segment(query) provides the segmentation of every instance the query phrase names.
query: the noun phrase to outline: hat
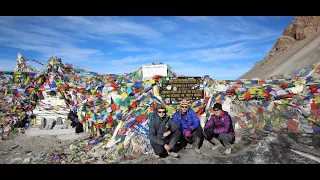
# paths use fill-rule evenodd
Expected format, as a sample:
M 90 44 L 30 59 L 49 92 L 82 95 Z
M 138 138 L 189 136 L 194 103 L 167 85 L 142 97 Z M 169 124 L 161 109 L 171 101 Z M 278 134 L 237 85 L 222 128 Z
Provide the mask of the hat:
M 157 107 L 157 109 L 165 109 L 166 111 L 166 106 L 161 104 L 158 104 Z
M 180 103 L 180 105 L 188 105 L 189 103 L 190 102 L 186 100 L 188 99 L 183 99 Z
M 215 103 L 213 109 L 216 110 L 222 110 L 222 105 L 219 103 Z

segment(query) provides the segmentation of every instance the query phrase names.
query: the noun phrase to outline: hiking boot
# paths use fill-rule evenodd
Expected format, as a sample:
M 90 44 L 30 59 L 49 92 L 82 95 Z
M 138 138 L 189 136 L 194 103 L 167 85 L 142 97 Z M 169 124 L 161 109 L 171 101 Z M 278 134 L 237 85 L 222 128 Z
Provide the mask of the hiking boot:
M 186 144 L 188 145 L 184 148 L 188 149 L 192 149 L 192 144 Z
M 201 153 L 200 149 L 196 148 L 195 147 L 194 151 L 199 154 L 201 154 Z
M 171 156 L 175 158 L 178 158 L 179 156 L 179 154 L 174 152 L 171 152 L 167 151 L 169 156 Z
M 213 151 L 215 151 L 221 148 L 222 146 L 223 145 L 219 144 L 214 146 L 210 149 Z
M 225 152 L 223 152 L 227 155 L 231 154 L 231 148 L 226 148 Z

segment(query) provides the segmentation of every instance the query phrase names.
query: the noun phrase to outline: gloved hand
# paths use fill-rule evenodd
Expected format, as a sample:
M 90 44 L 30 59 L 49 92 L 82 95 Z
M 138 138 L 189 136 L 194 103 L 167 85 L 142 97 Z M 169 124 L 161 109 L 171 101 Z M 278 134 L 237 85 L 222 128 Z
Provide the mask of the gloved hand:
M 191 131 L 189 129 L 185 129 L 183 132 L 184 136 L 187 137 L 191 137 Z

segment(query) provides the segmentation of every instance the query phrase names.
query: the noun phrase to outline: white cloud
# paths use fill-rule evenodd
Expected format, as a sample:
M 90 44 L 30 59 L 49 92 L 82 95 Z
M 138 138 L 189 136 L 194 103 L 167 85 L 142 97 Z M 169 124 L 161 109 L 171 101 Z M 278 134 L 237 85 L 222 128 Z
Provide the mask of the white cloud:
M 171 54 L 167 53 L 152 53 L 148 55 L 127 56 L 123 58 L 119 59 L 99 61 L 92 61 L 87 63 L 86 67 L 98 67 L 96 72 L 103 73 L 117 73 L 132 72 L 145 64 L 155 62 L 161 62 L 169 65 L 176 73 L 181 74 L 192 76 L 199 76 L 210 75 L 210 77 L 218 79 L 235 79 L 239 77 L 246 72 L 252 67 L 252 63 L 248 62 L 245 62 L 242 58 L 254 56 L 249 53 L 243 52 L 240 50 L 245 47 L 245 43 L 240 43 L 233 45 L 214 49 L 210 49 L 195 51 L 190 51 L 186 53 L 175 53 Z M 226 62 L 223 60 L 230 60 L 230 62 Z M 245 49 L 249 51 L 250 47 Z M 233 60 L 235 59 L 239 59 L 239 61 Z
M 263 40 L 272 38 L 276 38 L 281 35 L 281 32 L 278 32 L 268 27 L 262 26 L 258 24 L 248 20 L 242 17 L 228 17 L 228 21 L 225 17 L 220 17 L 220 19 L 213 17 L 204 17 L 179 17 L 180 19 L 184 19 L 185 21 L 190 22 L 198 23 L 202 25 L 201 32 L 197 29 L 191 29 L 187 28 L 180 32 L 177 37 L 178 47 L 187 48 L 201 48 L 206 46 L 215 45 L 222 45 L 228 43 L 234 43 L 242 41 Z
M 3 35 L 0 38 L 0 42 L 5 46 L 19 49 L 22 51 L 33 51 L 42 54 L 45 58 L 49 58 L 51 56 L 58 56 L 68 61 L 83 61 L 88 60 L 94 56 L 103 55 L 103 54 L 99 49 L 83 48 L 76 47 L 76 44 L 80 42 L 77 38 L 68 35 L 71 35 L 66 32 L 57 31 L 57 30 L 40 26 L 42 25 L 35 25 L 26 23 L 22 25 L 13 23 L 9 26 L 0 26 L 0 33 Z
M 176 68 L 172 67 L 175 73 L 180 74 L 191 76 L 200 76 L 209 75 L 211 78 L 216 79 L 220 79 L 224 77 L 229 77 L 233 79 L 239 77 L 249 70 L 251 68 L 245 67 L 236 67 L 232 65 L 229 65 L 229 67 L 219 67 L 212 65 L 213 66 L 207 65 L 207 66 L 199 64 L 200 65 L 187 66 Z
M 254 23 L 253 21 L 249 21 L 243 17 L 234 17 L 234 18 L 226 22 L 224 27 L 228 29 L 229 29 L 229 31 L 239 32 L 249 34 L 253 34 L 255 33 L 260 34 L 264 34 L 267 32 L 274 32 L 273 30 L 267 27 L 263 26 L 260 25 L 262 24 Z
M 73 16 L 64 16 L 66 17 L 62 17 L 69 21 L 73 23 L 73 24 L 86 25 L 94 25 L 94 22 L 93 22 L 89 20 L 85 17 Z
M 255 57 L 263 55 L 261 53 L 252 51 L 255 49 L 248 48 L 245 43 L 240 43 L 232 45 L 217 48 L 199 49 L 201 50 L 186 51 L 178 53 L 173 54 L 167 58 L 175 60 L 177 59 L 192 60 L 203 62 L 212 62 L 217 61 L 242 59 Z
M 263 56 L 263 54 L 257 53 L 250 48 L 246 46 L 246 43 L 239 43 L 233 45 L 222 47 L 197 50 L 177 53 L 153 53 L 146 55 L 128 56 L 120 59 L 104 61 L 105 62 L 96 62 L 102 66 L 108 66 L 108 71 L 109 69 L 112 73 L 119 72 L 131 72 L 135 69 L 140 67 L 145 64 L 153 62 L 160 62 L 164 63 L 169 64 L 172 69 L 179 74 L 183 74 L 192 76 L 195 75 L 204 75 L 209 74 L 213 77 L 229 77 L 238 77 L 245 73 L 252 65 L 244 62 L 243 59 L 250 58 L 259 56 Z M 239 60 L 242 64 L 240 67 L 239 64 L 232 65 L 224 60 L 229 60 L 233 63 L 238 62 L 234 60 Z
M 268 20 L 268 17 L 264 16 L 255 16 L 255 18 L 259 20 L 266 21 Z
M 75 28 L 81 28 L 82 31 L 99 36 L 110 35 L 131 35 L 141 39 L 150 40 L 159 40 L 163 34 L 147 26 L 143 25 L 130 21 L 114 17 L 81 17 L 77 16 L 75 17 L 63 17 L 68 23 L 63 25 L 64 28 L 72 29 Z
M 120 37 L 123 35 L 129 35 L 154 43 L 160 41 L 162 34 L 159 32 L 147 26 L 115 17 L 69 17 L 35 17 L 31 18 L 25 17 L 8 17 L 0 18 L 0 32 L 3 36 L 0 36 L 0 43 L 7 47 L 16 48 L 22 51 L 33 51 L 42 54 L 45 59 L 51 56 L 58 56 L 67 61 L 88 61 L 97 56 L 106 55 L 99 49 L 79 47 L 80 43 L 85 43 L 89 39 L 102 41 L 108 43 L 123 45 L 127 45 L 122 50 L 131 52 L 142 51 L 157 51 L 156 49 L 150 48 L 143 48 L 131 45 L 128 38 Z M 169 25 L 169 21 L 162 21 Z M 121 47 L 117 49 L 121 51 Z
M 182 19 L 188 22 L 195 23 L 211 23 L 215 24 L 217 22 L 214 19 L 214 17 L 204 16 L 178 16 L 178 18 Z
M 175 31 L 179 29 L 179 25 L 176 22 L 172 21 L 162 18 L 154 18 L 154 22 L 153 23 L 154 27 L 160 28 L 158 29 L 161 31 L 167 33 Z
M 192 73 L 194 74 L 197 72 L 193 69 L 198 66 L 204 66 L 198 69 L 199 73 L 203 74 L 203 69 L 208 68 L 204 65 L 209 65 L 210 63 L 214 63 L 220 67 L 226 64 L 231 64 L 227 62 L 222 64 L 226 60 L 232 61 L 233 64 L 237 60 L 243 64 L 244 69 L 249 69 L 250 65 L 243 63 L 244 59 L 256 57 L 261 56 L 261 57 L 265 54 L 258 53 L 253 50 L 256 50 L 249 47 L 248 48 L 246 43 L 240 43 L 231 45 L 217 48 L 212 48 L 204 49 L 189 51 L 185 51 L 177 53 L 165 53 L 161 52 L 153 53 L 146 55 L 129 56 L 119 59 L 110 60 L 96 63 L 101 64 L 107 65 L 111 68 L 118 69 L 120 68 L 120 72 L 123 69 L 132 69 L 140 67 L 146 63 L 157 62 L 162 62 L 170 65 L 174 70 L 179 69 L 182 74 L 188 74 L 189 67 L 192 67 Z M 230 73 L 229 75 L 232 75 L 231 70 Z M 233 76 L 239 76 L 237 74 Z M 242 70 L 238 72 L 243 72 Z
M 97 72 L 102 73 L 117 73 L 132 72 L 146 64 L 155 62 L 162 63 L 166 63 L 170 65 L 171 66 L 172 64 L 176 65 L 178 64 L 183 65 L 182 63 L 178 61 L 172 62 L 164 62 L 164 60 L 166 56 L 164 53 L 160 52 L 154 52 L 156 53 L 151 53 L 146 55 L 126 56 L 126 57 L 119 59 L 115 59 L 109 60 L 111 59 L 105 60 L 100 60 L 88 62 L 89 66 L 96 66 L 97 68 Z M 103 68 L 106 67 L 108 68 Z
M 175 67 L 178 68 L 182 67 L 186 65 L 186 63 L 181 61 L 165 61 L 162 63 L 167 64 L 171 67 Z
M 176 37 L 177 39 L 175 43 L 177 47 L 184 48 L 199 48 L 214 44 L 215 44 L 217 40 L 217 36 L 214 34 L 209 34 L 208 32 L 204 31 L 200 31 L 188 28 L 183 30 L 185 31 L 178 33 Z
M 115 62 L 101 61 L 98 61 L 94 62 L 88 62 L 87 65 L 90 70 L 93 66 L 95 68 L 95 72 L 101 73 L 104 74 L 118 74 L 134 72 L 137 69 L 141 67 L 143 63 L 141 63 L 141 65 L 127 63 L 123 64 Z
M 151 51 L 159 51 L 159 50 L 152 48 L 143 47 L 139 47 L 131 45 L 127 45 L 129 46 L 125 46 L 117 48 L 117 50 L 121 52 L 121 51 L 136 52 Z
M 46 60 L 51 56 L 58 56 L 62 58 L 64 62 L 76 62 L 84 66 L 81 68 L 91 68 L 108 73 L 123 72 L 130 72 L 146 63 L 157 62 L 161 62 L 168 63 L 173 69 L 177 68 L 180 70 L 184 69 L 188 72 L 196 73 L 197 72 L 188 68 L 194 69 L 194 64 L 206 64 L 220 62 L 219 66 L 222 64 L 227 64 L 226 60 L 230 61 L 237 60 L 242 63 L 244 59 L 263 57 L 265 54 L 266 45 L 261 45 L 261 43 L 269 41 L 271 45 L 281 33 L 272 29 L 273 28 L 260 25 L 258 19 L 262 20 L 268 17 L 252 17 L 248 19 L 241 17 L 216 17 L 200 16 L 190 17 L 186 16 L 169 18 L 165 17 L 150 17 L 146 18 L 142 17 L 104 17 L 39 17 L 0 17 L 0 41 L 1 45 L 6 47 L 15 48 L 22 52 L 29 51 L 38 52 L 35 56 L 40 57 Z M 199 73 L 210 71 L 207 67 L 200 67 Z M 2 57 L 6 52 L 1 52 Z M 189 59 L 192 63 L 185 62 Z M 247 65 L 244 69 L 251 66 Z M 35 57 L 26 57 L 32 59 Z
M 81 48 L 79 48 L 71 46 L 60 47 L 56 46 L 48 46 L 36 44 L 26 44 L 12 43 L 7 46 L 11 47 L 25 50 L 26 51 L 33 51 L 41 53 L 44 53 L 43 58 L 47 59 L 52 56 L 56 56 L 61 58 L 65 60 L 67 62 L 71 61 L 75 62 L 80 61 L 88 61 L 96 56 L 103 55 L 101 51 L 100 50 Z
M 128 45 L 130 44 L 129 40 L 126 39 L 121 37 L 114 36 L 112 37 L 107 37 L 109 38 L 105 39 L 105 42 L 113 43 L 123 45 Z
M 162 53 L 158 52 L 160 53 L 155 53 L 148 55 L 140 56 L 142 55 L 136 56 L 129 56 L 121 59 L 108 61 L 107 63 L 111 64 L 112 65 L 120 67 L 126 64 L 130 64 L 139 63 L 141 64 L 145 62 L 146 61 L 151 61 L 161 59 L 159 58 L 163 57 Z

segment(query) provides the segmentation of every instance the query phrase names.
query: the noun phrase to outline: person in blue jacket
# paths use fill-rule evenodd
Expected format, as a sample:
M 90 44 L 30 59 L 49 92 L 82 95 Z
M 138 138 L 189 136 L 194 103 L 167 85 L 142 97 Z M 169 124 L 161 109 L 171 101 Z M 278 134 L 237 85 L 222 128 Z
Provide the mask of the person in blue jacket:
M 184 99 L 180 102 L 180 106 L 181 108 L 175 113 L 174 113 L 172 117 L 174 121 L 180 125 L 180 129 L 182 133 L 182 135 L 180 139 L 180 145 L 181 147 L 192 148 L 192 146 L 196 146 L 195 148 L 195 152 L 200 153 L 201 153 L 200 149 L 204 140 L 203 131 L 200 125 L 200 121 L 195 112 L 190 108 L 188 108 L 189 102 L 185 99 Z

